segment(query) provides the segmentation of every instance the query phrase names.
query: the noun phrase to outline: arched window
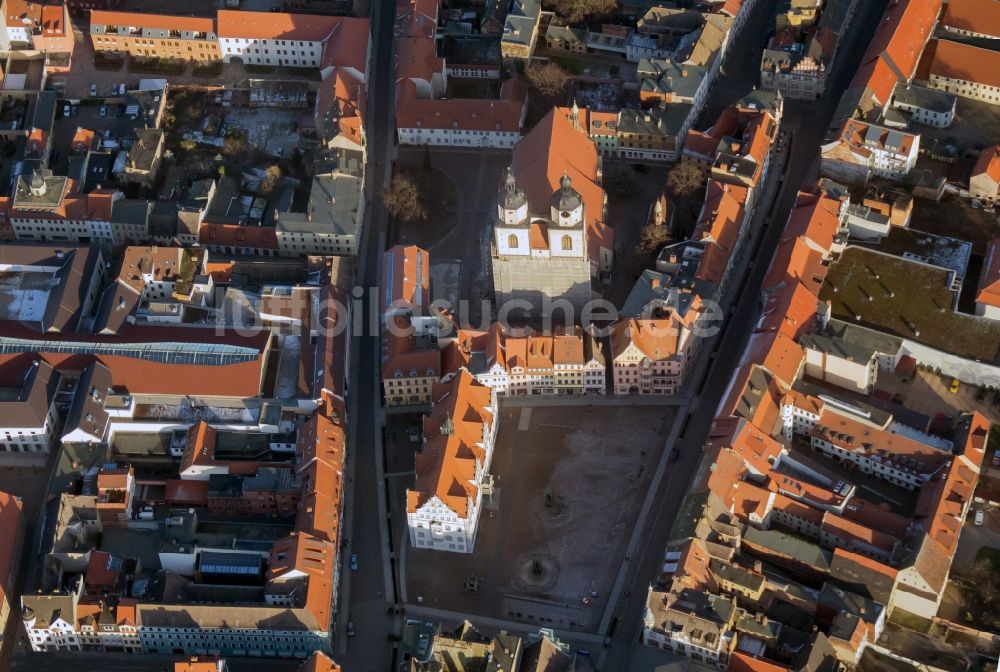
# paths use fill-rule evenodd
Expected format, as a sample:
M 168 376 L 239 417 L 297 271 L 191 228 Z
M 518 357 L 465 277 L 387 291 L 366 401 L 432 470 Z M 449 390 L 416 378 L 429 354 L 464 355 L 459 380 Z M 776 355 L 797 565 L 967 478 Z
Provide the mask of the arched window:
M 573 241 L 571 237 L 567 235 L 563 235 L 561 241 L 561 247 L 563 251 L 571 251 L 573 248 Z
M 515 234 L 510 234 L 508 237 L 508 246 L 513 249 L 513 248 L 517 248 L 519 243 L 518 238 Z

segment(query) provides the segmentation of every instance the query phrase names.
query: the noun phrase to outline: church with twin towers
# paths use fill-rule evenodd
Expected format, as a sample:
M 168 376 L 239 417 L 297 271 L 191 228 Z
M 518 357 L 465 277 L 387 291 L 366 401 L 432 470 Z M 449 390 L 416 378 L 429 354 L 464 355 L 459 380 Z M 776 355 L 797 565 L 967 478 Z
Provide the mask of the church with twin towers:
M 533 318 L 545 317 L 545 306 L 571 304 L 577 323 L 586 304 L 599 295 L 594 289 L 595 283 L 610 277 L 613 254 L 613 230 L 604 224 L 607 196 L 600 185 L 601 165 L 600 158 L 591 140 L 580 127 L 577 110 L 557 110 L 552 112 L 515 147 L 512 166 L 505 170 L 497 196 L 497 211 L 492 242 L 492 268 L 497 311 L 513 300 L 527 301 L 531 310 L 512 311 L 511 315 L 529 313 Z M 564 317 L 557 312 L 553 317 L 560 322 Z

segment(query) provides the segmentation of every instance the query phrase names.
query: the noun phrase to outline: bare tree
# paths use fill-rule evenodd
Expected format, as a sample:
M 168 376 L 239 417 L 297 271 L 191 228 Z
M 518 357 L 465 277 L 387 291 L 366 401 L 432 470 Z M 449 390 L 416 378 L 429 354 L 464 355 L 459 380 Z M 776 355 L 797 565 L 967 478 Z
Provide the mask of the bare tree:
M 382 196 L 385 206 L 391 216 L 407 222 L 426 219 L 427 215 L 427 210 L 416 182 L 408 176 L 400 174 L 394 177 L 388 189 L 383 191 Z
M 608 17 L 618 9 L 617 0 L 553 0 L 552 5 L 558 15 L 564 18 L 570 23 L 581 23 L 585 21 L 591 22 L 597 19 Z
M 526 70 L 526 75 L 533 87 L 546 97 L 554 98 L 564 93 L 569 84 L 571 77 L 569 73 L 557 64 L 551 61 L 542 65 L 529 65 Z
M 703 187 L 705 180 L 705 176 L 694 164 L 688 163 L 679 163 L 670 170 L 667 177 L 667 184 L 673 194 L 684 197 L 692 196 Z
M 640 233 L 640 239 L 636 251 L 640 256 L 651 255 L 657 253 L 661 247 L 671 240 L 670 229 L 665 224 L 658 224 L 651 222 L 645 225 Z
M 266 169 L 265 174 L 260 183 L 260 191 L 265 194 L 269 194 L 273 191 L 280 181 L 282 177 L 282 172 L 279 166 L 275 165 L 271 165 Z

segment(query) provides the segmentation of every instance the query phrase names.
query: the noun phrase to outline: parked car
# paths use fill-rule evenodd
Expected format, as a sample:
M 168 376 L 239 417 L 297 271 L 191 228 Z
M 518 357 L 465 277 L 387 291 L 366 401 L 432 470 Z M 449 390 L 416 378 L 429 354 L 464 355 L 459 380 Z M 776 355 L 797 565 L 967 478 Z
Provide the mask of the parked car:
M 108 106 L 106 105 L 102 105 L 99 110 L 99 117 L 104 118 L 108 116 Z
M 91 97 L 95 97 L 97 94 L 97 88 L 96 84 L 92 84 L 89 89 L 89 93 Z
M 63 116 L 66 117 L 70 117 L 72 112 L 70 104 L 65 104 L 63 108 Z
M 984 522 L 985 515 L 983 510 L 976 510 L 975 517 L 974 521 L 976 526 L 983 526 Z
M 350 558 L 350 569 L 353 571 L 357 571 L 358 567 L 358 560 L 356 554 L 352 554 Z
M 995 452 L 992 458 L 991 463 L 993 467 L 1000 467 L 1000 453 L 996 452 Z
M 953 378 L 950 384 L 949 388 L 949 392 L 953 394 L 957 393 L 960 387 L 960 382 L 957 378 Z

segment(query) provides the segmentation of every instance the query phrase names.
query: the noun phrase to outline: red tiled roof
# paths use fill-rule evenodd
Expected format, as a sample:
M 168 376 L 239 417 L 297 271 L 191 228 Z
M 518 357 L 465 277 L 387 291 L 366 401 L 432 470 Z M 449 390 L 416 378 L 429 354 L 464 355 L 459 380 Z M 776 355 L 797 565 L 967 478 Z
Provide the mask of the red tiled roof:
M 930 74 L 951 79 L 968 81 L 992 87 L 1000 87 L 1000 52 L 975 46 L 965 43 L 946 40 L 938 40 L 930 68 Z
M 282 12 L 260 12 L 241 10 L 219 10 L 217 16 L 218 28 L 217 33 L 220 38 L 277 39 L 320 42 L 329 38 L 342 21 L 341 17 L 286 13 Z
M 765 332 L 780 331 L 796 341 L 804 333 L 812 333 L 818 304 L 817 295 L 809 290 L 801 282 L 793 281 L 768 295 L 757 330 Z
M 171 30 L 216 33 L 216 18 L 196 17 L 140 12 L 127 12 L 99 10 L 95 9 L 90 12 L 90 25 L 99 25 L 129 26 L 141 28 L 154 28 Z
M 463 370 L 449 383 L 435 385 L 435 403 L 433 412 L 424 420 L 425 445 L 416 458 L 416 479 L 412 488 L 407 490 L 407 512 L 415 512 L 432 498 L 436 498 L 462 519 L 469 515 L 469 503 L 477 498 L 476 474 L 477 464 L 482 465 L 486 456 L 482 443 L 484 425 L 494 423 L 494 418 L 490 410 L 491 390 L 477 382 L 467 371 Z M 448 420 L 452 429 L 448 434 L 441 430 Z
M 709 473 L 707 481 L 707 488 L 713 493 L 728 507 L 732 507 L 737 495 L 739 486 L 746 471 L 744 460 L 727 448 L 723 448 L 718 454 Z
M 739 481 L 732 490 L 732 510 L 734 514 L 745 520 L 751 519 L 752 514 L 758 521 L 763 519 L 767 512 L 771 493 L 747 481 Z
M 511 100 L 497 99 L 423 99 L 405 95 L 397 109 L 396 118 L 398 128 L 447 129 L 459 128 L 465 130 L 482 131 L 519 132 L 524 104 L 524 99 Z
M 780 289 L 782 285 L 786 286 L 797 282 L 802 284 L 815 295 L 817 296 L 829 269 L 822 263 L 824 254 L 813 246 L 808 238 L 801 236 L 787 239 L 780 243 L 774 254 L 771 266 L 763 284 L 764 289 Z
M 111 569 L 110 562 L 112 558 L 111 554 L 105 551 L 91 550 L 90 555 L 85 573 L 85 584 L 89 590 L 113 586 L 118 575 L 118 571 Z
M 208 480 L 193 480 L 171 479 L 166 482 L 165 493 L 166 504 L 180 506 L 188 506 L 193 505 L 202 506 L 206 505 L 209 484 Z
M 995 183 L 1000 184 L 1000 145 L 993 145 L 982 150 L 979 156 L 972 172 L 972 176 L 984 174 L 988 175 Z M 996 1 L 1000 4 L 1000 0 Z
M 756 658 L 738 651 L 734 651 L 730 658 L 727 672 L 789 672 L 791 668 L 760 658 Z
M 941 23 L 947 27 L 988 35 L 995 37 L 1000 37 L 1000 0 L 948 0 L 944 7 L 944 11 Z
M 174 662 L 174 672 L 218 672 L 219 668 L 218 658 L 214 657 L 210 658 L 203 657 L 193 657 L 188 660 Z
M 779 380 L 788 385 L 795 381 L 805 356 L 803 349 L 787 334 L 781 331 L 766 331 L 756 333 L 751 336 L 743 356 L 742 363 L 755 363 L 766 369 Z
M 278 250 L 278 245 L 274 229 L 269 227 L 203 223 L 199 229 L 199 240 L 202 245 L 227 246 L 237 248 L 252 248 L 270 250 Z
M 782 241 L 799 236 L 804 236 L 814 243 L 817 247 L 823 250 L 828 250 L 832 247 L 834 238 L 840 228 L 839 211 L 841 202 L 825 195 L 801 193 L 782 234 Z
M 513 172 L 519 186 L 524 190 L 531 212 L 548 214 L 551 195 L 560 187 L 560 180 L 564 174 L 571 178 L 572 186 L 583 198 L 587 220 L 603 221 L 605 192 L 597 183 L 599 159 L 595 145 L 583 131 L 576 129 L 566 117 L 553 110 L 514 146 Z
M 321 652 L 317 651 L 310 656 L 307 660 L 303 662 L 298 672 L 341 672 L 342 668 L 325 654 Z
M 843 517 L 828 511 L 823 516 L 822 530 L 831 535 L 848 543 L 855 541 L 869 545 L 886 552 L 891 553 L 899 540 L 888 534 L 851 521 Z
M 382 304 L 384 309 L 395 303 L 416 308 L 430 306 L 430 272 L 431 259 L 428 252 L 415 245 L 396 245 L 383 254 Z
M 986 257 L 983 261 L 983 270 L 979 277 L 979 292 L 976 296 L 976 302 L 1000 308 L 1000 238 L 994 238 L 986 247 Z
M 942 0 L 899 0 L 890 4 L 881 20 L 859 68 L 851 84 L 851 88 L 867 88 L 874 93 L 882 105 L 887 105 L 893 87 L 897 82 L 910 80 L 915 73 L 921 54 L 941 10 Z

